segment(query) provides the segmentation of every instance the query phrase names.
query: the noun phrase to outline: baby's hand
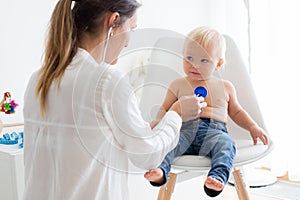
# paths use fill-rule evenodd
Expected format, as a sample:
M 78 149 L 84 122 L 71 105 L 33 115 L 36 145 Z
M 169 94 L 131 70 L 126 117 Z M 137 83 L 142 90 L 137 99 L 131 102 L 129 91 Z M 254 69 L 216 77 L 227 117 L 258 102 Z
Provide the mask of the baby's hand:
M 254 125 L 250 127 L 250 133 L 253 140 L 255 146 L 257 143 L 257 138 L 258 138 L 262 141 L 264 145 L 267 145 L 268 143 L 268 138 L 264 130 L 257 125 Z

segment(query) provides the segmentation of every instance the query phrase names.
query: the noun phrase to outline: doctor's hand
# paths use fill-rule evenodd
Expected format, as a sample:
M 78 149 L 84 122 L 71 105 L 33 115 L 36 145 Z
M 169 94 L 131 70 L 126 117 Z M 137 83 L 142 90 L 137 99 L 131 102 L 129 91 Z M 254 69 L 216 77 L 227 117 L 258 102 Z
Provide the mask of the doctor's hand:
M 190 95 L 192 96 L 183 96 L 177 101 L 173 104 L 170 110 L 173 110 L 177 112 L 181 117 L 183 122 L 198 118 L 200 117 L 200 115 L 202 108 L 207 106 L 206 102 L 204 102 L 204 98 L 202 97 L 197 97 L 194 95 Z

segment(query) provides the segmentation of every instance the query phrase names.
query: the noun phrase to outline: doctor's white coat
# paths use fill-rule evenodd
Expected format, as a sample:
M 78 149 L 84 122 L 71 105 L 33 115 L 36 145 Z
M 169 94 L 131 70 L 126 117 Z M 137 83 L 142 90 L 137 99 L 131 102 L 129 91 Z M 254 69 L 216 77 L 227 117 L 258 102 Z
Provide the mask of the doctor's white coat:
M 132 88 L 125 74 L 113 66 L 97 64 L 90 54 L 83 49 L 79 49 L 71 64 L 66 70 L 58 89 L 56 84 L 52 84 L 47 97 L 47 114 L 45 118 L 40 116 L 39 100 L 34 93 L 38 77 L 37 71 L 32 75 L 26 90 L 24 102 L 24 146 L 25 180 L 24 200 L 61 200 L 65 199 L 74 200 L 121 200 L 129 199 L 128 192 L 128 173 L 141 172 L 141 176 L 146 170 L 156 168 L 162 161 L 165 155 L 177 145 L 181 123 L 181 119 L 178 114 L 172 111 L 168 112 L 159 124 L 152 131 L 148 122 L 143 120 Z

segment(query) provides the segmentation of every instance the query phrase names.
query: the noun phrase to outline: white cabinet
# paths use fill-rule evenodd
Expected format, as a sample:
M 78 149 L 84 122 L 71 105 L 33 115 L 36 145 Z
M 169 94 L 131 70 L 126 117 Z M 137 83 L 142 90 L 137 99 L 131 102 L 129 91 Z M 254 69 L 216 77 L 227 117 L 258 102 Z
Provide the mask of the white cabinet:
M 22 198 L 23 191 L 24 187 L 24 170 L 23 153 L 23 149 L 19 149 L 18 145 L 4 145 L 0 144 L 0 199 L 7 200 L 18 200 Z

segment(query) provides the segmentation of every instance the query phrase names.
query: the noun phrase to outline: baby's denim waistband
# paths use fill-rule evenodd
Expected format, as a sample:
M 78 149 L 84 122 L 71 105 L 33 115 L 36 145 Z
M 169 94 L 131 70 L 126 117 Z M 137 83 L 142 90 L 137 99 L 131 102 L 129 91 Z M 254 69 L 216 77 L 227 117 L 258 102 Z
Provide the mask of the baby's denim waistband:
M 208 123 L 214 123 L 219 124 L 225 126 L 227 125 L 223 122 L 210 118 L 200 118 L 201 121 Z
M 210 128 L 222 130 L 222 131 L 227 132 L 227 128 L 225 123 L 211 118 L 200 118 L 200 120 L 198 119 L 192 120 L 185 122 L 184 121 L 181 128 L 181 132 L 183 130 L 191 130 L 192 127 L 197 128 L 195 129 L 201 128 L 199 129 L 207 128 L 211 127 Z M 197 125 L 195 123 L 196 121 Z

